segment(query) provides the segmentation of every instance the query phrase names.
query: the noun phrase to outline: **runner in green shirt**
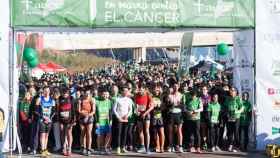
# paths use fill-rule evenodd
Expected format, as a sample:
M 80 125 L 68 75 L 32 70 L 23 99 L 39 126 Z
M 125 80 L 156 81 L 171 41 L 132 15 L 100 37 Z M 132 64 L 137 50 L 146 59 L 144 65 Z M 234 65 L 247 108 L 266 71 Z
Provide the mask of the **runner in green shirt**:
M 101 153 L 103 150 L 107 153 L 109 152 L 111 140 L 111 136 L 112 116 L 112 107 L 113 103 L 109 98 L 109 94 L 108 90 L 104 89 L 102 89 L 100 98 L 97 100 L 96 101 L 96 126 L 97 142 L 98 148 Z M 104 137 L 105 135 L 105 139 Z
M 20 103 L 19 104 L 19 114 L 20 124 L 19 124 L 21 135 L 23 137 L 21 137 L 23 149 L 24 152 L 28 150 L 28 147 L 31 147 L 30 141 L 31 135 L 30 136 L 31 128 L 31 120 L 29 116 L 29 114 L 31 103 L 32 97 L 30 93 L 28 92 L 26 92 L 24 97 Z
M 221 151 L 219 147 L 218 148 L 219 140 L 219 133 L 220 125 L 219 123 L 221 110 L 221 106 L 218 101 L 218 95 L 216 94 L 214 94 L 212 98 L 213 98 L 211 103 L 208 105 L 208 109 L 210 116 L 209 115 L 210 121 L 210 139 L 211 143 L 210 143 L 212 148 L 211 149 L 212 152 L 217 151 Z
M 233 149 L 233 145 L 235 142 L 236 146 L 234 147 L 238 149 L 240 144 L 239 130 L 240 122 L 240 115 L 243 111 L 244 107 L 243 106 L 242 100 L 240 98 L 237 94 L 237 90 L 236 89 L 232 87 L 230 90 L 230 96 L 227 98 L 226 99 L 225 106 L 226 104 L 226 109 L 228 117 L 227 130 L 228 128 L 228 137 L 229 143 L 230 145 L 228 150 L 231 152 L 235 152 L 237 151 Z
M 248 99 L 249 99 L 249 94 L 248 92 L 244 92 L 242 95 L 243 105 L 244 110 L 243 111 L 241 114 L 240 119 L 240 129 L 239 133 L 240 137 L 243 131 L 244 135 L 244 142 L 240 143 L 244 145 L 242 148 L 243 151 L 247 151 L 247 149 L 249 138 L 249 127 L 251 122 L 252 116 L 252 106 Z
M 187 141 L 190 142 L 191 146 L 190 151 L 192 152 L 196 152 L 201 153 L 200 144 L 201 146 L 200 131 L 200 113 L 203 109 L 203 106 L 201 100 L 197 97 L 197 93 L 194 89 L 190 94 L 191 94 L 191 100 L 189 100 L 187 99 L 186 103 L 184 103 L 186 107 L 185 106 L 186 116 L 186 120 L 188 125 L 187 130 L 190 134 L 189 138 L 188 139 L 193 135 L 194 137 L 194 142 L 189 140 Z M 196 150 L 195 148 L 196 146 Z

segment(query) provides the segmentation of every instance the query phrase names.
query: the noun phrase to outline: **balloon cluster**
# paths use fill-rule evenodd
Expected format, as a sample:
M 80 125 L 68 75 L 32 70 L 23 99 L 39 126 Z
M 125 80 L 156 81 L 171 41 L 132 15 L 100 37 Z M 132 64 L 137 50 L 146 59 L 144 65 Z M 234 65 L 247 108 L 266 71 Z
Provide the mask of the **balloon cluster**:
M 23 52 L 23 58 L 27 63 L 30 68 L 35 68 L 39 63 L 39 61 L 37 53 L 35 49 L 28 47 L 29 48 L 25 48 Z

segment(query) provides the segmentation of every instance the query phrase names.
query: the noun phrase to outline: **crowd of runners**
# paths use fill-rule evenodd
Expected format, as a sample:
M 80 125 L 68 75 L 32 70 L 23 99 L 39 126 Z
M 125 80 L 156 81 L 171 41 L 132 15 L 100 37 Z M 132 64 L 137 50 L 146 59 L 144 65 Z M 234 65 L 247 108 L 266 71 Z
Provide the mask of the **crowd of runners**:
M 187 75 L 179 76 L 177 65 L 123 65 L 109 66 L 105 68 L 82 73 L 70 74 L 45 74 L 39 79 L 33 78 L 30 82 L 20 81 L 19 122 L 19 132 L 23 150 L 32 154 L 40 153 L 44 156 L 50 155 L 49 151 L 60 152 L 66 156 L 70 156 L 73 149 L 78 150 L 80 154 L 86 155 L 99 154 L 119 154 L 129 152 L 149 153 L 154 152 L 160 153 L 167 152 L 192 152 L 201 153 L 205 151 L 209 152 L 226 151 L 233 152 L 247 149 L 249 138 L 249 128 L 252 116 L 252 107 L 248 99 L 248 91 L 240 94 L 232 84 L 232 77 L 223 71 L 212 73 L 208 71 L 202 72 L 198 70 L 193 70 Z

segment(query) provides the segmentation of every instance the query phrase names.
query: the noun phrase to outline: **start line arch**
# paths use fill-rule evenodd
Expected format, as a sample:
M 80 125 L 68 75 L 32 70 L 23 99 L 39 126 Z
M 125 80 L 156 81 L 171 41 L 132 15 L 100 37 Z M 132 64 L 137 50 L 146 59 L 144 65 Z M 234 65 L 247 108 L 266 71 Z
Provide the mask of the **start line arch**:
M 272 133 L 272 129 L 280 129 L 280 119 L 272 119 L 279 118 L 279 101 L 280 95 L 279 91 L 280 57 L 277 52 L 280 50 L 279 26 L 280 16 L 280 3 L 276 0 L 267 1 L 259 0 L 117 0 L 113 1 L 109 0 L 48 0 L 44 1 L 22 0 L 4 0 L 0 6 L 0 47 L 2 52 L 0 75 L 0 94 L 3 98 L 0 107 L 4 112 L 5 118 L 3 122 L 4 126 L 0 130 L 4 137 L 3 141 L 0 140 L 0 148 L 3 152 L 12 151 L 16 148 L 16 117 L 18 77 L 17 74 L 15 48 L 15 40 L 14 36 L 17 31 L 32 32 L 94 32 L 98 31 L 111 32 L 165 32 L 178 30 L 187 32 L 196 31 L 218 30 L 219 31 L 237 31 L 236 45 L 239 43 L 238 51 L 244 52 L 246 55 L 251 54 L 251 59 L 248 63 L 244 58 L 237 64 L 242 68 L 246 68 L 248 64 L 254 66 L 254 78 L 243 81 L 252 83 L 255 95 L 254 100 L 257 117 L 256 135 L 257 149 L 263 150 L 267 143 L 275 142 L 279 142 L 280 136 L 278 133 Z M 246 49 L 253 50 L 250 54 Z M 245 36 L 240 34 L 245 30 Z M 244 74 L 238 77 L 247 77 Z

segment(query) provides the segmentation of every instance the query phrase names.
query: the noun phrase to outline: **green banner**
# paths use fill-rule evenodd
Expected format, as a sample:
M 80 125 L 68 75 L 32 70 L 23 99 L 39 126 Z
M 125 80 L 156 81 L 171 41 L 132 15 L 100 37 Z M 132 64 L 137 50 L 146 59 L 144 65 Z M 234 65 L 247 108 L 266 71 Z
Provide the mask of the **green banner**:
M 13 0 L 13 4 L 12 8 L 13 12 L 13 26 L 75 26 L 98 27 L 254 27 L 254 0 Z
M 12 7 L 13 16 L 12 17 L 12 22 L 13 26 L 63 26 L 67 27 L 78 26 L 87 27 L 92 25 L 90 17 L 90 0 L 13 0 Z
M 101 1 L 97 1 L 97 26 L 114 27 L 152 27 L 196 27 L 254 27 L 254 0 L 114 0 L 116 1 L 108 0 L 103 0 Z

